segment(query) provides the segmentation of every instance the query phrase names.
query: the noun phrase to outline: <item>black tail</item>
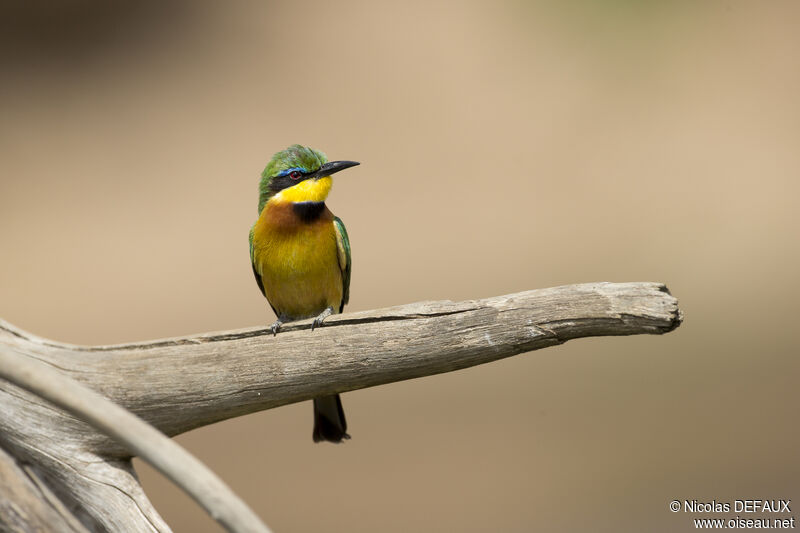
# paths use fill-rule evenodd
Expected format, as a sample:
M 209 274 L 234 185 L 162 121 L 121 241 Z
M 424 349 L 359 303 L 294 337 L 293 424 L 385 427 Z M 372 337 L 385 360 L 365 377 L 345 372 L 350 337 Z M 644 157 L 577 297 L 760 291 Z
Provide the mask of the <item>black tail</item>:
M 320 397 L 313 400 L 314 412 L 314 423 L 313 438 L 314 442 L 328 441 L 338 443 L 345 439 L 351 438 L 346 432 L 347 426 L 340 397 L 337 393 L 336 395 Z

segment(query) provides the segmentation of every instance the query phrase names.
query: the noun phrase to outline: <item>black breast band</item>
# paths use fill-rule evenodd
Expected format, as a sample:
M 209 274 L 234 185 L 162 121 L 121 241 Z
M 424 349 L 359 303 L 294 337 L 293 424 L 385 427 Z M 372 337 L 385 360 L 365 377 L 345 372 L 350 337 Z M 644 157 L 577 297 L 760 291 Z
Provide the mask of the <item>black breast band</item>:
M 293 202 L 292 207 L 294 212 L 303 222 L 311 222 L 319 218 L 325 209 L 325 202 L 313 202 L 310 201 L 306 202 Z

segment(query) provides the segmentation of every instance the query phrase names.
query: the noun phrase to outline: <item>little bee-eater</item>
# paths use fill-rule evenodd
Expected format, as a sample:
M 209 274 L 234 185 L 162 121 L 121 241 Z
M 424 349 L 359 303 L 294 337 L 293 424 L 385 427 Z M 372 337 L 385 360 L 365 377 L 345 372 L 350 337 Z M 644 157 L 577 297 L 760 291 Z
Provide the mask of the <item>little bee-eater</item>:
M 313 317 L 312 330 L 321 325 L 326 317 L 341 312 L 348 301 L 351 270 L 351 249 L 345 226 L 324 204 L 332 185 L 332 174 L 360 164 L 352 161 L 329 162 L 322 152 L 295 144 L 274 155 L 263 171 L 259 187 L 259 216 L 250 232 L 250 253 L 253 271 L 259 287 L 277 316 L 277 320 L 270 328 L 275 336 L 283 323 Z M 314 441 L 340 442 L 349 438 L 341 398 L 337 394 L 314 399 Z

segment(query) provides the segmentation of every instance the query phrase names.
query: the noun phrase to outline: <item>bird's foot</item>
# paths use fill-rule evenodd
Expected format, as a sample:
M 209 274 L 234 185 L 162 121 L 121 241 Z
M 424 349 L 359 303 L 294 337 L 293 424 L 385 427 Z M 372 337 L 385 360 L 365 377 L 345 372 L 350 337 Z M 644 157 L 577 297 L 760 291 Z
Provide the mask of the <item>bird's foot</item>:
M 312 323 L 311 329 L 312 331 L 317 327 L 323 326 L 323 321 L 333 313 L 333 308 L 329 306 L 321 313 L 316 317 Z
M 279 318 L 278 320 L 271 325 L 270 328 L 273 334 L 273 336 L 276 336 L 278 331 L 279 331 L 283 323 Z

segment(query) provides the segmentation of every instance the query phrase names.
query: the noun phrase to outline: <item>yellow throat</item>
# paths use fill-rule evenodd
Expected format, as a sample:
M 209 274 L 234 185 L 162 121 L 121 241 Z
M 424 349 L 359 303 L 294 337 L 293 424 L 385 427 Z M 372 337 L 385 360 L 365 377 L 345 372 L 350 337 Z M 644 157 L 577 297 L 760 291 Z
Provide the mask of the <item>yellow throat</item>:
M 323 202 L 327 197 L 332 186 L 332 179 L 329 175 L 318 179 L 307 179 L 291 187 L 282 190 L 273 196 L 268 203 L 313 202 Z

